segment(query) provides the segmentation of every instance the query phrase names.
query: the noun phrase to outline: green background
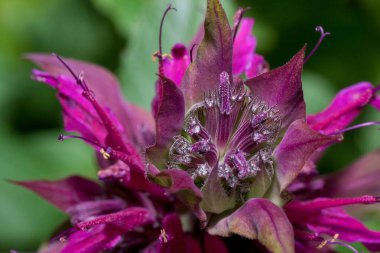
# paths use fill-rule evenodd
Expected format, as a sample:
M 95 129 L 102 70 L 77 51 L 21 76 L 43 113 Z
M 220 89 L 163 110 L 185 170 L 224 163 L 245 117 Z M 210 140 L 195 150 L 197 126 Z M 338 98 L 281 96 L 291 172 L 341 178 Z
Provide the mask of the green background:
M 28 79 L 33 65 L 22 59 L 22 54 L 29 52 L 55 52 L 61 55 L 90 61 L 104 66 L 115 72 L 120 79 L 125 97 L 130 101 L 148 107 L 153 94 L 156 66 L 151 60 L 151 54 L 157 50 L 158 29 L 161 16 L 170 1 L 179 11 L 169 13 L 164 29 L 164 51 L 169 52 L 170 46 L 176 42 L 189 42 L 202 20 L 205 1 L 201 0 L 146 0 L 142 1 L 108 0 L 79 1 L 73 0 L 0 0 L 0 176 L 0 252 L 15 249 L 22 251 L 35 251 L 40 243 L 47 239 L 56 226 L 65 220 L 66 216 L 30 192 L 10 184 L 5 180 L 58 179 L 74 173 L 91 177 L 95 176 L 96 167 L 91 149 L 80 141 L 57 142 L 56 138 L 62 131 L 61 112 L 52 89 Z M 265 56 L 272 68 L 283 64 L 306 43 L 313 47 L 320 35 L 313 30 L 316 25 L 322 25 L 333 34 L 326 39 L 321 47 L 305 66 L 303 75 L 305 95 L 309 113 L 314 113 L 324 108 L 339 89 L 362 80 L 368 80 L 375 84 L 380 82 L 380 0 L 324 0 L 304 1 L 300 0 L 284 1 L 250 0 L 231 1 L 223 0 L 230 18 L 237 6 L 252 7 L 247 15 L 256 17 L 254 32 L 258 40 L 258 52 Z M 345 142 L 330 149 L 320 165 L 320 170 L 325 173 L 343 167 L 361 155 L 380 146 L 379 131 L 374 127 L 359 130 L 347 134 Z M 379 114 L 372 109 L 367 109 L 357 122 L 379 120 Z M 373 221 L 370 226 L 377 226 Z

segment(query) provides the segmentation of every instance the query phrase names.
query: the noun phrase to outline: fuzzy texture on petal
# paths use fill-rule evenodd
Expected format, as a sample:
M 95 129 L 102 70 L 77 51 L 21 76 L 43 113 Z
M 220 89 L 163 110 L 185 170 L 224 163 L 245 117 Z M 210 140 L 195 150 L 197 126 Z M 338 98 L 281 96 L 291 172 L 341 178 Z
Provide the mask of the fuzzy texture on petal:
M 266 103 L 270 107 L 276 108 L 279 112 L 283 128 L 287 128 L 292 122 L 298 119 L 305 119 L 306 115 L 305 105 L 302 88 L 301 75 L 303 66 L 305 47 L 303 47 L 289 62 L 282 66 L 248 80 L 244 83 L 250 88 L 253 96 L 257 97 Z
M 274 151 L 274 156 L 276 164 L 276 176 L 280 186 L 280 190 L 283 191 L 298 175 L 302 170 L 303 167 L 313 153 L 318 149 L 330 143 L 339 141 L 341 137 L 340 135 L 329 136 L 321 134 L 311 129 L 304 120 L 296 120 L 290 125 L 281 142 Z
M 66 239 L 65 246 L 59 253 L 70 253 L 74 252 L 87 253 L 97 253 L 105 250 L 114 248 L 122 239 L 120 235 L 116 233 L 114 229 L 108 226 L 102 225 L 88 231 L 84 231 L 80 230 L 74 233 L 68 238 Z
M 155 116 L 156 126 L 156 138 L 154 146 L 148 148 L 146 152 L 147 158 L 157 167 L 161 169 L 166 168 L 166 158 L 168 150 L 168 146 L 172 143 L 173 137 L 179 134 L 183 126 L 185 111 L 184 98 L 180 89 L 168 78 L 160 76 L 160 82 L 158 83 L 159 89 L 158 98 L 159 96 L 158 104 Z
M 259 198 L 248 200 L 245 204 L 233 213 L 217 222 L 215 225 L 209 228 L 209 233 L 222 236 L 229 236 L 233 234 L 240 235 L 249 239 L 256 239 L 267 248 L 270 252 L 277 253 L 294 253 L 294 235 L 293 228 L 283 210 L 275 205 L 271 201 L 264 199 Z
M 77 204 L 69 207 L 66 211 L 70 217 L 71 223 L 76 224 L 98 215 L 106 214 L 119 211 L 125 208 L 127 204 L 123 200 L 114 198 L 116 199 L 109 199 L 99 200 L 99 199 L 91 201 L 84 201 Z
M 120 211 L 111 214 L 101 215 L 89 220 L 80 222 L 75 226 L 82 230 L 87 230 L 90 228 L 103 224 L 111 224 L 117 227 L 121 234 L 130 231 L 136 227 L 145 225 L 153 222 L 154 218 L 150 211 L 144 208 L 136 207 L 130 207 Z
M 324 134 L 333 134 L 343 129 L 349 125 L 359 114 L 363 107 L 367 105 L 371 100 L 374 94 L 374 90 L 372 84 L 368 82 L 360 82 L 344 89 L 340 91 L 332 101 L 330 105 L 324 110 L 316 114 L 307 116 L 307 122 L 311 128 Z
M 204 26 L 205 33 L 202 41 L 197 50 L 197 55 L 195 59 L 190 65 L 182 81 L 181 87 L 183 90 L 186 102 L 186 109 L 190 108 L 195 103 L 202 101 L 205 92 L 209 90 L 216 90 L 219 84 L 220 74 L 225 71 L 232 77 L 232 38 L 231 29 L 229 25 L 228 20 L 219 0 L 207 0 L 207 8 Z
M 104 197 L 104 193 L 102 188 L 96 183 L 82 177 L 77 176 L 73 176 L 61 180 L 55 181 L 47 181 L 43 180 L 39 181 L 11 181 L 16 184 L 24 187 L 36 193 L 54 205 L 62 211 L 66 211 L 70 207 L 85 201 L 90 201 L 98 199 Z

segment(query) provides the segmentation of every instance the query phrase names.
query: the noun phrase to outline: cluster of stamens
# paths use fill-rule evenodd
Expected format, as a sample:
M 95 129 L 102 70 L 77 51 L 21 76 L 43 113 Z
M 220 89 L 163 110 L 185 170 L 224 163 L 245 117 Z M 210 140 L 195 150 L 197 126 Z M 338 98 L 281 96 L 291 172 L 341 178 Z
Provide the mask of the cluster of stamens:
M 204 95 L 204 101 L 193 106 L 187 114 L 184 127 L 181 135 L 175 137 L 169 152 L 168 166 L 172 168 L 180 168 L 189 172 L 197 184 L 201 186 L 205 181 L 213 168 L 217 170 L 218 178 L 227 189 L 235 189 L 243 193 L 250 187 L 259 173 L 265 173 L 265 177 L 272 178 L 273 174 L 273 163 L 272 156 L 273 148 L 278 136 L 281 126 L 280 118 L 275 108 L 271 108 L 263 102 L 249 94 L 242 84 L 231 85 L 229 74 L 223 71 L 220 75 L 219 90 L 209 91 Z

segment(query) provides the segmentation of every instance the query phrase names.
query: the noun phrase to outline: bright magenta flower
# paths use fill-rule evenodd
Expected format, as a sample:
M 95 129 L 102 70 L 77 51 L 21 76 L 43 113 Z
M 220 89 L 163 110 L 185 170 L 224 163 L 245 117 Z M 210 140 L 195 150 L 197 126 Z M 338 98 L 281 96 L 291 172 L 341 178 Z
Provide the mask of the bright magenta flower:
M 219 0 L 208 0 L 204 28 L 200 30 L 190 47 L 178 44 L 173 47 L 171 56 L 164 55 L 161 48 L 155 55 L 159 63 L 158 80 L 156 86 L 157 93 L 152 105 L 152 114 L 121 99 L 117 81 L 108 71 L 88 63 L 42 54 L 32 54 L 27 57 L 43 69 L 33 71 L 34 78 L 56 88 L 63 111 L 65 130 L 78 132 L 80 136 L 60 136 L 59 140 L 81 138 L 96 150 L 100 168 L 97 174 L 103 185 L 78 177 L 72 177 L 56 182 L 38 181 L 17 183 L 38 193 L 70 216 L 73 228 L 62 232 L 60 242 L 54 239 L 44 252 L 125 252 L 234 252 L 240 250 L 233 242 L 239 238 L 222 239 L 236 234 L 252 240 L 246 242 L 252 251 L 282 253 L 329 251 L 332 244 L 342 244 L 351 247 L 337 239 L 349 242 L 362 242 L 371 250 L 380 250 L 380 232 L 369 230 L 357 220 L 345 213 L 342 207 L 350 204 L 378 204 L 378 188 L 353 191 L 344 198 L 331 189 L 331 178 L 321 178 L 317 176 L 316 163 L 328 146 L 343 140 L 343 133 L 354 128 L 379 123 L 373 122 L 347 127 L 367 104 L 378 105 L 377 89 L 365 81 L 340 91 L 327 109 L 315 115 L 307 116 L 302 91 L 301 74 L 305 59 L 305 46 L 284 66 L 269 70 L 263 57 L 255 53 L 256 39 L 251 34 L 253 19 L 242 19 L 244 11 L 239 9 L 231 29 Z M 372 161 L 361 163 L 364 172 L 373 165 Z M 334 175 L 335 180 L 344 186 L 344 177 Z

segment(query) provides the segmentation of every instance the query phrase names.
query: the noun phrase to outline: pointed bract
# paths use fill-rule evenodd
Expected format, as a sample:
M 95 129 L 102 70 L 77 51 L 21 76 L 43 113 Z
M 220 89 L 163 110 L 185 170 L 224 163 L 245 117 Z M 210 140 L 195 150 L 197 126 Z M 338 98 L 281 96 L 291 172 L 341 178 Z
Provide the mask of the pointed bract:
M 146 154 L 149 161 L 161 169 L 165 168 L 166 164 L 165 165 L 169 145 L 173 142 L 173 137 L 179 134 L 183 126 L 185 111 L 184 98 L 180 89 L 168 78 L 161 76 L 160 77 L 161 82 L 158 83 L 159 89 L 157 110 L 155 115 L 156 127 L 156 138 L 154 146 L 147 148 Z
M 299 119 L 295 121 L 290 125 L 281 142 L 274 151 L 275 162 L 277 167 L 276 174 L 277 179 L 280 185 L 280 190 L 282 191 L 298 176 L 306 162 L 316 150 L 330 143 L 339 141 L 338 140 L 342 137 L 338 135 L 332 136 L 323 135 L 311 129 L 304 120 Z
M 204 93 L 209 90 L 216 90 L 219 84 L 219 77 L 222 72 L 227 72 L 229 76 L 232 76 L 232 35 L 228 20 L 219 0 L 208 0 L 207 5 L 206 20 L 205 18 L 204 29 L 205 31 L 203 39 L 197 50 L 197 55 L 195 59 L 190 65 L 182 81 L 181 87 L 184 93 L 187 109 L 191 107 L 194 104 L 203 100 Z
M 257 97 L 266 103 L 270 107 L 276 108 L 279 112 L 281 119 L 283 128 L 287 128 L 292 122 L 298 119 L 305 119 L 306 115 L 305 104 L 303 96 L 301 77 L 306 46 L 305 46 L 287 63 L 282 66 L 246 81 L 245 83 L 250 89 L 253 96 Z

